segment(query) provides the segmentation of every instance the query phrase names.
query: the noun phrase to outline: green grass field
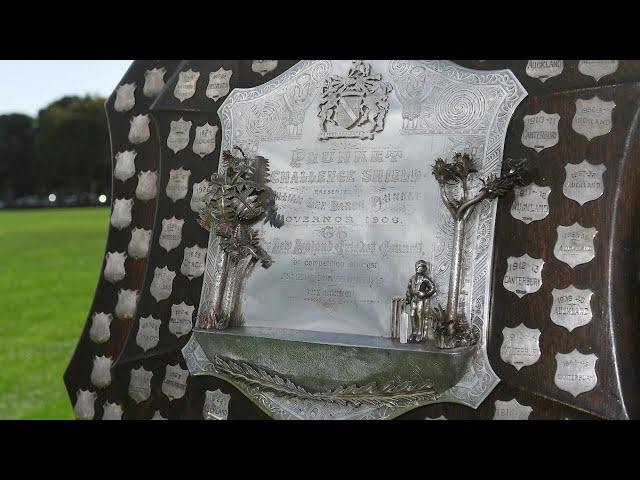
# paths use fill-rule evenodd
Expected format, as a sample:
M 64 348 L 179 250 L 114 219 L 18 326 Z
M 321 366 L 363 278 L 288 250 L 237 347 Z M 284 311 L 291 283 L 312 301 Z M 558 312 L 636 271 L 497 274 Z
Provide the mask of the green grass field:
M 96 287 L 107 235 L 109 208 L 76 208 L 11 211 L 0 211 L 0 419 L 73 419 L 73 413 L 63 382 L 63 373 L 71 357 L 82 330 Z

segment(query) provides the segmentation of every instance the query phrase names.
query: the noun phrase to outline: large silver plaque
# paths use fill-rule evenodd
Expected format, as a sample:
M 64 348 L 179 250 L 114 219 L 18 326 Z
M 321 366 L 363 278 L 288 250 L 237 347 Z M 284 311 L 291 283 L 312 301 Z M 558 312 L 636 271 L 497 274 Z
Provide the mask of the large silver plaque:
M 593 77 L 597 82 L 602 78 L 613 73 L 618 69 L 619 61 L 617 60 L 579 60 L 578 69 L 582 74 Z
M 559 136 L 558 127 L 560 119 L 560 115 L 556 113 L 552 114 L 541 111 L 534 115 L 525 115 L 523 119 L 524 125 L 521 141 L 524 146 L 531 148 L 538 152 L 551 147 L 557 144 L 559 140 Z
M 541 275 L 544 264 L 544 260 L 530 257 L 527 253 L 519 257 L 508 257 L 507 261 L 508 265 L 503 281 L 504 288 L 514 293 L 520 298 L 527 294 L 533 293 L 538 291 L 542 285 L 542 280 Z
M 539 339 L 541 333 L 539 329 L 529 329 L 522 323 L 515 328 L 503 327 L 503 343 L 500 349 L 500 355 L 502 360 L 506 363 L 513 365 L 518 371 L 523 367 L 532 365 L 539 360 L 541 353 L 539 343 Z
M 572 285 L 564 289 L 552 289 L 553 303 L 550 318 L 556 324 L 565 328 L 570 332 L 579 327 L 587 324 L 592 320 L 591 299 L 593 292 L 588 289 L 578 289 Z
M 554 254 L 556 258 L 566 263 L 574 268 L 578 265 L 590 262 L 595 256 L 594 239 L 598 231 L 594 227 L 588 228 L 583 227 L 576 221 L 572 226 L 563 226 L 561 225 L 557 227 L 557 240 L 554 249 Z
M 576 112 L 572 121 L 572 127 L 574 131 L 585 136 L 588 140 L 592 140 L 593 138 L 607 134 L 611 131 L 613 125 L 612 116 L 612 112 L 615 105 L 615 101 L 603 101 L 597 95 L 590 99 L 576 99 Z
M 583 160 L 580 164 L 570 164 L 565 165 L 566 177 L 563 187 L 563 192 L 565 196 L 576 201 L 582 205 L 598 198 L 604 193 L 603 175 L 607 167 L 603 164 L 592 165 L 587 160 Z
M 221 122 L 221 152 L 238 146 L 249 155 L 261 155 L 269 159 L 270 176 L 269 185 L 275 192 L 278 211 L 284 218 L 284 226 L 256 225 L 261 245 L 273 260 L 268 269 L 242 263 L 228 274 L 241 293 L 241 320 L 226 331 L 205 332 L 213 339 L 241 344 L 250 333 L 257 349 L 266 334 L 269 342 L 310 342 L 319 348 L 358 344 L 374 355 L 378 349 L 391 348 L 400 356 L 405 352 L 424 352 L 423 347 L 392 341 L 389 317 L 392 298 L 405 290 L 407 276 L 414 272 L 416 260 L 423 258 L 430 263 L 437 290 L 431 304 L 446 304 L 451 258 L 451 216 L 441 202 L 439 186 L 430 169 L 437 157 L 449 157 L 454 151 L 472 154 L 483 176 L 500 173 L 505 133 L 512 114 L 526 93 L 511 71 L 490 72 L 469 70 L 446 61 L 303 61 L 269 82 L 251 89 L 233 89 L 218 111 Z M 486 272 L 490 271 L 496 204 L 488 201 L 472 215 L 468 235 L 471 239 L 463 273 L 464 300 L 460 307 L 483 333 L 480 347 L 473 353 L 472 371 L 433 394 L 390 402 L 373 401 L 370 405 L 340 404 L 322 397 L 306 400 L 255 388 L 240 389 L 269 414 L 278 418 L 390 418 L 419 405 L 439 401 L 456 401 L 476 408 L 499 381 L 488 362 L 485 343 L 490 282 Z M 218 236 L 210 235 L 199 313 L 211 310 L 215 300 L 239 309 L 235 294 L 214 297 L 220 283 L 222 249 Z M 214 374 L 240 385 L 236 372 L 252 365 L 218 362 L 203 353 L 211 347 L 199 345 L 197 330 L 183 352 L 192 375 Z M 347 368 L 327 366 L 333 379 L 321 387 L 350 386 L 359 373 L 375 371 L 374 363 L 352 361 Z M 295 364 L 304 370 L 310 356 L 292 357 L 290 364 L 278 366 L 285 376 Z M 245 285 L 234 279 L 249 269 Z M 268 383 L 283 380 L 278 376 L 261 379 Z
M 495 400 L 495 412 L 493 420 L 527 420 L 533 410 L 532 407 L 520 404 L 515 398 L 509 401 L 505 401 Z
M 593 390 L 597 384 L 597 377 L 595 367 L 598 357 L 594 354 L 582 354 L 576 348 L 568 354 L 558 353 L 556 355 L 557 370 L 554 377 L 554 381 L 557 387 L 572 394 L 575 398 L 582 393 Z
M 529 60 L 526 67 L 526 74 L 531 77 L 539 79 L 542 83 L 551 78 L 560 75 L 563 70 L 564 64 L 563 60 Z
M 541 187 L 534 183 L 532 183 L 524 187 L 515 186 L 514 191 L 514 200 L 511 209 L 511 215 L 526 224 L 546 218 L 549 213 L 549 207 L 548 198 L 551 191 L 551 187 L 545 186 Z

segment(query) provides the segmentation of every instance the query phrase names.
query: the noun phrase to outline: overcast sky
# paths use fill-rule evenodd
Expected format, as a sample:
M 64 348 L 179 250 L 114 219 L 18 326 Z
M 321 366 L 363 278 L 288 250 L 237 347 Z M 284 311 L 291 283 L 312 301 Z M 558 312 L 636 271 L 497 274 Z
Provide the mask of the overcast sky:
M 0 114 L 13 113 L 22 113 L 35 116 L 39 110 L 51 102 L 65 95 L 76 95 L 95 94 L 105 97 L 110 95 L 128 68 L 132 60 L 59 60 L 35 61 L 31 60 L 15 61 L 0 60 Z

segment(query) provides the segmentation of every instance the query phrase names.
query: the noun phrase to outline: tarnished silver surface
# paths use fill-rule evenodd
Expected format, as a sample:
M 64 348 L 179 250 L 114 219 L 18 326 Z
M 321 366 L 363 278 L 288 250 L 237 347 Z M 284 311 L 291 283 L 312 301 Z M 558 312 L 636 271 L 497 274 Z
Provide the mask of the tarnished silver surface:
M 174 89 L 174 96 L 182 102 L 190 98 L 195 94 L 198 80 L 200 73 L 190 69 L 186 71 L 180 72 L 178 80 Z
M 520 404 L 515 398 L 509 401 L 505 401 L 495 400 L 495 412 L 493 420 L 527 420 L 533 410 L 532 407 Z
M 598 231 L 593 227 L 589 228 L 582 227 L 577 221 L 572 226 L 563 226 L 561 225 L 557 227 L 557 239 L 554 248 L 554 256 L 574 268 L 578 265 L 590 262 L 595 256 L 594 239 Z
M 148 114 L 141 114 L 132 117 L 130 121 L 130 128 L 128 136 L 128 139 L 132 144 L 137 145 L 141 144 L 147 141 L 150 137 L 150 118 Z
M 107 252 L 106 257 L 106 264 L 103 273 L 105 279 L 111 283 L 115 283 L 123 279 L 126 275 L 125 266 L 125 261 L 127 257 L 126 252 Z
M 146 258 L 148 254 L 151 238 L 152 231 L 140 228 L 134 227 L 131 233 L 131 238 L 127 250 L 129 255 L 133 258 L 139 259 L 140 258 Z
M 190 202 L 190 207 L 193 212 L 199 213 L 205 206 L 205 197 L 209 189 L 210 183 L 207 179 L 204 179 L 200 182 L 194 183 L 192 187 L 192 194 Z
M 604 189 L 603 175 L 606 170 L 606 166 L 602 164 L 593 165 L 584 159 L 580 164 L 573 164 L 569 163 L 565 165 L 566 177 L 563 187 L 563 192 L 565 196 L 576 201 L 582 205 L 588 202 L 596 199 L 603 195 Z
M 116 317 L 125 320 L 131 320 L 135 312 L 138 298 L 138 293 L 136 290 L 126 289 L 120 289 L 118 293 L 118 298 L 116 306 L 114 310 Z
M 170 297 L 174 280 L 176 273 L 165 266 L 161 268 L 156 267 L 154 271 L 154 276 L 151 284 L 149 288 L 152 296 L 159 302 Z
M 165 84 L 164 77 L 167 71 L 165 67 L 158 67 L 160 68 L 155 68 L 145 71 L 145 81 L 143 89 L 143 94 L 147 97 L 153 97 L 157 96 L 164 87 Z
M 179 246 L 182 240 L 182 230 L 184 223 L 184 219 L 178 219 L 174 216 L 170 218 L 162 220 L 162 229 L 159 238 L 159 245 L 168 252 Z
M 595 367 L 598 357 L 594 354 L 582 354 L 576 348 L 568 354 L 558 353 L 555 356 L 557 368 L 554 378 L 554 382 L 559 389 L 569 392 L 575 397 L 581 394 L 594 389 L 597 384 L 597 377 Z
M 141 171 L 138 175 L 138 182 L 135 193 L 137 199 L 144 201 L 152 200 L 156 197 L 157 193 L 158 176 L 156 171 Z
M 553 302 L 550 317 L 554 323 L 565 328 L 570 332 L 577 328 L 587 324 L 592 320 L 591 299 L 594 293 L 589 289 L 578 289 L 572 285 L 564 289 L 552 289 Z
M 535 183 L 531 183 L 524 187 L 515 186 L 514 191 L 514 200 L 510 211 L 512 216 L 526 224 L 546 218 L 549 213 L 549 207 L 548 198 L 552 188 L 545 186 L 539 186 Z
M 132 109 L 135 105 L 135 95 L 136 83 L 131 83 L 129 84 L 124 84 L 118 87 L 116 91 L 116 98 L 114 104 L 114 109 L 118 112 L 123 113 L 128 111 Z
M 541 275 L 544 264 L 544 260 L 530 257 L 527 253 L 519 257 L 508 257 L 507 262 L 508 263 L 507 270 L 503 279 L 503 284 L 504 288 L 514 293 L 520 298 L 527 294 L 537 292 L 542 285 L 542 280 Z
M 189 375 L 189 371 L 181 368 L 179 364 L 174 365 L 167 365 L 165 371 L 165 376 L 161 388 L 162 393 L 172 401 L 173 400 L 182 398 L 186 392 L 187 382 Z
M 121 406 L 116 403 L 105 402 L 103 406 L 103 415 L 102 420 L 122 420 L 123 410 Z
M 541 111 L 534 115 L 525 115 L 523 119 L 524 125 L 521 141 L 524 146 L 534 149 L 537 153 L 545 149 L 555 146 L 559 140 L 559 136 L 558 127 L 561 116 L 557 113 L 550 114 L 541 110 Z
M 179 304 L 172 305 L 171 310 L 171 315 L 168 327 L 169 331 L 178 338 L 191 332 L 193 324 L 193 314 L 196 307 L 186 304 L 184 301 Z
M 322 89 L 330 77 L 348 77 L 351 61 L 303 61 L 270 82 L 252 89 L 234 89 L 219 109 L 222 126 L 222 151 L 240 145 L 247 153 L 263 155 L 271 161 L 271 184 L 277 194 L 278 207 L 285 217 L 285 225 L 280 229 L 260 228 L 261 243 L 276 262 L 268 269 L 255 269 L 247 284 L 243 310 L 245 325 L 249 326 L 319 331 L 389 337 L 389 301 L 405 283 L 404 272 L 411 271 L 415 260 L 424 256 L 433 264 L 435 281 L 439 288 L 434 301 L 446 299 L 451 249 L 452 221 L 440 201 L 438 184 L 431 176 L 430 167 L 435 159 L 459 151 L 474 154 L 483 176 L 500 173 L 504 138 L 511 114 L 526 94 L 511 72 L 475 72 L 445 61 L 367 61 L 372 71 L 392 86 L 383 130 L 375 133 L 374 139 L 346 138 L 319 140 L 321 130 L 318 115 Z M 482 331 L 486 333 L 490 265 L 496 202 L 488 202 L 473 212 L 467 233 L 460 308 Z M 470 373 L 440 399 L 477 406 L 498 382 L 486 359 L 484 333 Z M 220 269 L 218 239 L 211 235 L 200 308 L 208 310 Z M 296 403 L 269 395 L 263 398 L 266 410 L 275 416 L 285 415 L 282 406 Z M 378 419 L 392 416 L 397 409 L 392 408 L 369 413 Z M 366 417 L 362 410 L 343 409 L 344 416 Z M 321 410 L 342 418 L 333 405 L 324 405 Z M 359 116 L 358 104 L 354 99 L 350 113 Z
M 616 105 L 614 101 L 603 101 L 597 95 L 589 99 L 576 99 L 576 112 L 572 121 L 572 127 L 574 131 L 585 136 L 589 140 L 609 133 L 613 127 L 612 112 Z
M 110 338 L 110 325 L 113 319 L 113 315 L 101 312 L 95 312 L 92 317 L 92 324 L 90 328 L 89 335 L 91 339 L 94 343 L 101 344 L 107 342 Z
M 111 374 L 112 359 L 109 357 L 95 355 L 93 361 L 93 365 L 90 377 L 91 383 L 98 388 L 103 388 L 111 384 L 112 379 Z
M 95 413 L 95 402 L 97 398 L 97 394 L 98 393 L 86 390 L 78 390 L 76 394 L 76 402 L 74 406 L 74 412 L 77 420 L 93 420 Z
M 230 90 L 230 79 L 233 74 L 233 70 L 225 70 L 222 66 L 219 70 L 209 73 L 209 82 L 206 89 L 206 96 L 214 101 L 216 101 L 222 97 L 226 96 Z
M 137 153 L 134 149 L 129 151 L 117 152 L 115 156 L 116 161 L 116 165 L 114 169 L 114 177 L 119 180 L 124 182 L 130 178 L 135 174 L 135 158 Z
M 208 122 L 201 126 L 196 126 L 195 132 L 195 136 L 191 150 L 202 158 L 214 152 L 216 145 L 216 135 L 219 127 L 210 125 Z
M 166 188 L 166 194 L 173 202 L 185 198 L 189 190 L 189 186 L 188 184 L 191 173 L 192 172 L 181 167 L 177 169 L 171 169 L 169 173 L 170 175 Z
M 528 76 L 539 79 L 543 83 L 551 78 L 559 75 L 562 73 L 564 66 L 563 60 L 529 60 L 525 70 Z
M 151 315 L 139 318 L 139 325 L 135 340 L 137 345 L 146 352 L 151 349 L 157 346 L 159 341 L 159 329 L 162 323 L 161 320 L 155 318 Z
M 131 224 L 132 218 L 131 212 L 133 204 L 133 199 L 115 199 L 113 204 L 113 208 L 111 217 L 110 222 L 112 226 L 119 230 L 127 227 Z
M 506 327 L 502 329 L 503 341 L 500 350 L 501 359 L 506 363 L 513 365 L 518 371 L 523 367 L 529 366 L 534 364 L 539 360 L 541 353 L 539 344 L 540 330 L 528 328 L 522 323 L 514 328 Z
M 189 136 L 192 123 L 191 121 L 186 121 L 181 117 L 179 120 L 170 122 L 170 132 L 167 137 L 167 145 L 175 154 L 187 147 L 189 140 Z
M 263 76 L 277 68 L 278 62 L 277 60 L 253 60 L 252 65 L 252 71 L 260 74 Z
M 593 77 L 597 82 L 602 78 L 613 73 L 618 70 L 619 60 L 579 60 L 578 69 L 582 74 Z
M 231 394 L 226 394 L 219 389 L 212 391 L 207 390 L 205 393 L 205 400 L 203 408 L 203 418 L 206 420 L 227 420 L 229 404 L 231 398 Z
M 184 250 L 183 259 L 180 270 L 182 274 L 191 280 L 200 276 L 204 273 L 205 267 L 205 260 L 208 248 L 195 245 L 194 246 L 185 248 Z
M 128 390 L 129 395 L 136 403 L 140 403 L 148 399 L 151 393 L 151 380 L 153 375 L 153 371 L 147 371 L 142 366 L 138 368 L 130 370 L 130 380 Z

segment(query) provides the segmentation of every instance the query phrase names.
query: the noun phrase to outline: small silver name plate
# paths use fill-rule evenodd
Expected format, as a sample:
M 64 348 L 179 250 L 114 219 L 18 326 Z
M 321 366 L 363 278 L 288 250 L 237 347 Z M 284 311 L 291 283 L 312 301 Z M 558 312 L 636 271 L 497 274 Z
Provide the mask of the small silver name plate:
M 550 318 L 556 324 L 565 328 L 570 332 L 579 327 L 587 324 L 592 320 L 591 300 L 593 293 L 590 289 L 578 289 L 572 285 L 564 289 L 552 289 L 553 303 Z
M 166 266 L 161 268 L 156 267 L 154 271 L 154 276 L 150 288 L 151 295 L 159 302 L 170 297 L 173 283 L 176 273 L 170 270 Z
M 594 165 L 585 160 L 579 164 L 570 164 L 565 165 L 566 177 L 563 187 L 563 192 L 566 197 L 576 201 L 581 205 L 598 198 L 603 195 L 604 191 L 603 175 L 607 167 L 603 164 Z
M 554 254 L 557 259 L 562 261 L 574 268 L 578 265 L 590 262 L 595 257 L 594 238 L 598 232 L 594 227 L 588 228 L 583 227 L 577 222 L 570 226 L 557 226 L 557 240 L 554 249 Z
M 549 213 L 549 209 L 548 198 L 552 188 L 545 186 L 538 186 L 535 182 L 523 187 L 514 187 L 514 200 L 511 209 L 511 215 L 515 218 L 526 224 L 546 218 Z
M 544 260 L 530 257 L 527 253 L 519 257 L 509 257 L 507 260 L 508 266 L 503 281 L 504 288 L 514 293 L 520 298 L 527 294 L 537 292 L 542 285 L 541 273 L 544 264 Z
M 161 388 L 162 393 L 172 401 L 183 397 L 186 391 L 189 372 L 187 369 L 182 369 L 179 364 L 166 366 L 165 375 Z
M 179 73 L 179 78 L 174 89 L 174 96 L 182 102 L 190 98 L 195 94 L 197 82 L 200 75 L 200 73 L 190 69 Z
M 170 332 L 178 338 L 191 332 L 193 323 L 193 314 L 195 307 L 187 304 L 184 301 L 179 304 L 172 305 L 171 310 L 171 316 L 168 327 Z
M 593 77 L 597 83 L 600 79 L 617 71 L 619 63 L 619 60 L 580 60 L 579 62 L 578 69 L 581 73 Z
M 588 140 L 592 140 L 593 138 L 610 133 L 613 125 L 612 114 L 613 109 L 616 105 L 614 101 L 603 101 L 597 95 L 590 99 L 576 99 L 576 112 L 572 121 L 572 127 L 574 131 L 585 136 Z
M 143 366 L 130 371 L 130 381 L 128 391 L 129 395 L 137 404 L 149 399 L 151 392 L 151 380 L 154 372 L 145 370 Z
M 138 331 L 136 337 L 136 344 L 145 352 L 157 346 L 159 341 L 159 329 L 161 325 L 161 320 L 154 318 L 151 314 L 148 317 L 140 317 Z
M 495 412 L 493 420 L 527 420 L 533 410 L 532 407 L 520 404 L 515 398 L 509 401 L 505 401 L 495 400 Z
M 162 219 L 162 229 L 159 238 L 159 245 L 168 252 L 179 246 L 182 240 L 182 230 L 184 223 L 184 219 L 177 219 L 174 215 L 171 219 Z
M 206 391 L 205 400 L 203 407 L 203 418 L 206 420 L 226 420 L 228 416 L 229 403 L 231 398 L 231 394 L 226 394 L 219 389 L 212 391 Z
M 594 389 L 597 384 L 597 377 L 595 367 L 598 357 L 594 354 L 582 354 L 576 348 L 573 351 L 567 354 L 560 353 L 556 354 L 557 369 L 554 378 L 554 382 L 559 389 L 569 392 L 575 397 L 581 394 Z
M 500 350 L 501 359 L 506 363 L 513 365 L 518 371 L 523 367 L 533 365 L 539 360 L 541 353 L 539 345 L 539 339 L 541 333 L 539 329 L 529 329 L 522 323 L 515 328 L 505 327 L 502 332 L 503 334 L 503 343 Z
M 559 75 L 562 73 L 564 66 L 563 60 L 529 60 L 526 67 L 526 74 L 531 77 L 539 79 L 542 83 L 551 78 Z
M 559 136 L 558 127 L 560 119 L 560 115 L 556 113 L 551 114 L 541 111 L 534 115 L 525 115 L 523 119 L 524 125 L 521 141 L 524 146 L 534 149 L 537 153 L 545 149 L 555 146 L 559 140 Z

